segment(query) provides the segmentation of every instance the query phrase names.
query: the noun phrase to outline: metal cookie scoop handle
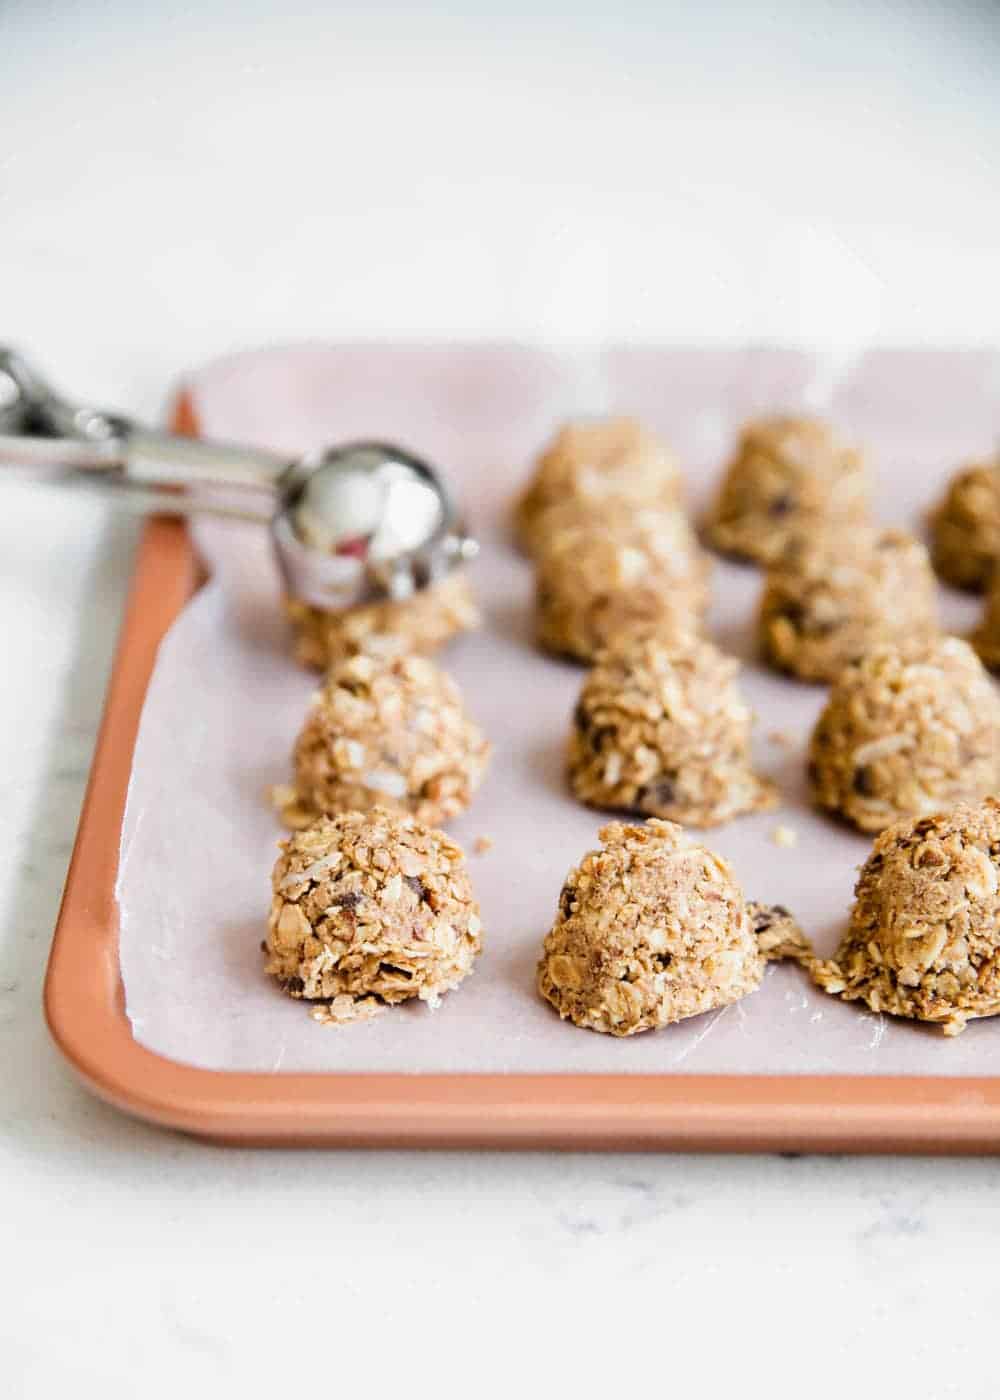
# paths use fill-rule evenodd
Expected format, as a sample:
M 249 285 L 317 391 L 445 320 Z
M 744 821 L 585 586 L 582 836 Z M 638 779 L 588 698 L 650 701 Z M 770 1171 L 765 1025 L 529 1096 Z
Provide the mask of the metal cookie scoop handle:
M 426 461 L 393 444 L 367 440 L 333 447 L 296 459 L 254 449 L 187 438 L 145 427 L 120 415 L 73 403 L 54 392 L 24 359 L 12 350 L 0 348 L 0 463 L 41 480 L 100 485 L 136 506 L 172 514 L 215 513 L 268 524 L 286 588 L 291 595 L 320 608 L 337 611 L 386 599 L 402 600 L 475 557 L 479 547 L 464 529 L 443 479 Z

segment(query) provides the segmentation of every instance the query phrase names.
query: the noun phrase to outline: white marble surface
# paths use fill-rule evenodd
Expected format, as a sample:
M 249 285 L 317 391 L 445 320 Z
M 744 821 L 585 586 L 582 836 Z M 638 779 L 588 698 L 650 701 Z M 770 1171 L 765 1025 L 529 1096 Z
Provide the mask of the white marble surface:
M 501 333 L 734 339 L 765 335 L 934 341 L 997 340 L 996 267 L 997 9 L 985 4 L 792 5 L 520 4 L 322 6 L 48 3 L 13 0 L 0 11 L 0 334 L 33 349 L 67 381 L 146 413 L 157 410 L 165 383 L 186 364 L 246 342 L 303 335 Z M 1000 1294 L 994 1263 L 1000 1195 L 996 1166 L 978 1162 L 273 1153 L 219 1151 L 135 1125 L 92 1101 L 69 1080 L 41 1026 L 40 985 L 134 546 L 134 529 L 93 502 L 5 488 L 0 511 L 3 760 L 0 781 L 0 1394 L 13 1400 L 79 1396 L 271 1395 L 305 1388 L 376 1395 L 434 1379 L 441 1393 L 686 1391 L 823 1397 L 888 1389 L 922 1397 L 996 1395 L 990 1347 Z

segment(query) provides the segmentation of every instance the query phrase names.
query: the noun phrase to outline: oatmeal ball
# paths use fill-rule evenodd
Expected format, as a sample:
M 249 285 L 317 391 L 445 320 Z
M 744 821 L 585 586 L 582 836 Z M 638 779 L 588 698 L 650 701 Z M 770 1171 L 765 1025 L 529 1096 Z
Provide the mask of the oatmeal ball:
M 990 587 L 986 598 L 980 623 L 971 635 L 970 641 L 985 666 L 994 671 L 1000 670 L 1000 573 L 998 573 Z
M 1000 789 L 1000 697 L 970 645 L 956 638 L 916 639 L 874 648 L 841 672 L 812 736 L 809 769 L 810 781 L 817 804 L 842 815 L 863 831 L 879 832 L 900 819 L 920 817 L 966 801 L 975 802 Z
M 803 939 L 787 910 L 748 905 L 728 863 L 692 840 L 674 823 L 652 820 L 640 827 L 613 823 L 600 830 L 601 849 L 589 852 L 563 885 L 555 923 L 546 937 L 537 975 L 538 991 L 565 1018 L 580 1027 L 623 1037 L 729 1005 L 758 988 L 767 958 L 795 955 Z M 771 950 L 762 953 L 755 926 L 758 922 Z
M 646 814 L 702 828 L 720 824 L 738 815 L 777 806 L 777 791 L 752 770 L 750 748 L 752 714 L 736 686 L 740 664 L 706 641 L 688 637 L 677 640 L 653 636 L 620 643 L 603 654 L 586 678 L 576 707 L 568 749 L 568 774 L 573 793 L 588 806 Z
M 406 650 L 424 654 L 434 652 L 458 635 L 479 626 L 480 617 L 467 575 L 462 570 L 456 570 L 440 581 L 421 589 L 406 600 L 386 600 L 340 612 L 327 612 L 294 598 L 286 599 L 286 611 L 292 625 L 295 657 L 305 667 L 322 671 L 338 660 L 366 647 L 373 637 L 395 636 Z
M 619 502 L 633 508 L 671 509 L 680 501 L 680 479 L 675 458 L 664 442 L 631 418 L 580 420 L 564 426 L 538 460 L 532 479 L 516 506 L 516 526 L 524 549 L 533 554 L 546 544 L 552 525 L 547 513 L 555 506 L 562 511 L 562 523 L 588 523 L 599 518 L 610 503 Z
M 930 516 L 933 565 L 942 579 L 959 588 L 982 591 L 989 585 L 1000 550 L 1000 457 L 991 461 L 973 463 L 960 470 L 949 484 L 945 496 Z
M 294 828 L 310 825 L 317 816 L 367 810 L 379 805 L 410 813 L 420 822 L 434 826 L 465 810 L 485 771 L 491 747 L 466 713 L 458 686 L 431 661 L 419 656 L 362 653 L 334 664 L 312 704 L 293 753 L 294 784 L 276 794 L 285 822 Z
M 844 667 L 876 644 L 935 634 L 938 625 L 936 585 L 925 548 L 911 536 L 901 531 L 860 527 L 851 532 L 825 531 L 797 542 L 767 573 L 759 614 L 759 633 L 763 656 L 775 669 L 811 681 L 834 681 Z
M 685 515 L 676 510 L 635 512 L 629 524 L 614 517 L 607 523 L 565 528 L 554 535 L 536 565 L 537 632 L 541 646 L 553 653 L 589 662 L 612 641 L 633 633 L 659 629 L 669 632 L 698 630 L 708 603 L 710 566 L 706 555 L 699 547 Z
M 435 1007 L 443 993 L 457 986 L 469 972 L 480 947 L 480 920 L 462 850 L 443 833 L 382 808 L 366 813 L 352 812 L 319 821 L 284 841 L 272 877 L 273 894 L 266 942 L 267 970 L 291 996 L 313 1002 L 313 1019 L 332 1025 L 373 1016 L 386 1007 L 415 997 Z
M 994 1015 L 1000 1008 L 1000 806 L 992 798 L 979 806 L 960 805 L 946 813 L 897 823 L 877 837 L 873 852 L 861 871 L 849 928 L 834 960 L 815 965 L 814 975 L 822 988 L 849 1001 L 861 1000 L 872 1010 L 937 1023 L 947 1035 L 959 1035 L 969 1019 Z
M 771 417 L 747 424 L 742 432 L 706 527 L 709 540 L 721 552 L 765 564 L 778 560 L 793 539 L 820 526 L 852 526 L 868 519 L 869 490 L 866 467 L 860 451 L 841 442 L 827 423 L 807 417 Z

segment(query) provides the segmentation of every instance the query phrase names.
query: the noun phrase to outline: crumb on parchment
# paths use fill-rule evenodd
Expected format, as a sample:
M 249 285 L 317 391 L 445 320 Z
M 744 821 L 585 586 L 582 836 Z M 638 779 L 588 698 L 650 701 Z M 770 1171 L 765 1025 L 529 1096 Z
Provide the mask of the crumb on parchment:
M 785 730 L 771 730 L 766 736 L 769 743 L 777 747 L 780 747 L 790 751 L 798 748 L 799 742 L 796 736 Z

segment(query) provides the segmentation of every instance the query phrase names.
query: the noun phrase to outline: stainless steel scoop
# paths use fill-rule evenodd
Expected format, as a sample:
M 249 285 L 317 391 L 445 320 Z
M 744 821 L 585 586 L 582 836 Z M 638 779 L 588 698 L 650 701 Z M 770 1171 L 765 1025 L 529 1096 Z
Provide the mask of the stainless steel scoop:
M 331 447 L 294 459 L 246 447 L 192 439 L 145 427 L 120 415 L 69 402 L 53 391 L 19 354 L 0 347 L 0 464 L 43 480 L 101 485 L 141 508 L 176 514 L 207 512 L 267 523 L 288 593 L 320 608 L 337 611 L 384 599 L 402 600 L 475 557 L 479 547 L 464 529 L 443 479 L 429 463 L 392 443 L 365 441 Z

